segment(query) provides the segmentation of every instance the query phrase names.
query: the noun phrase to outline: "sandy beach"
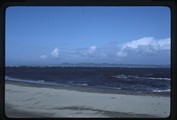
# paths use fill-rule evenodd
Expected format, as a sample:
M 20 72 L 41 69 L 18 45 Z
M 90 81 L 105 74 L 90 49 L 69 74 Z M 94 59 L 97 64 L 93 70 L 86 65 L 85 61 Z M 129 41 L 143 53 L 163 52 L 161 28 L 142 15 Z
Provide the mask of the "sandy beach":
M 36 118 L 38 117 L 42 118 L 51 117 L 57 118 L 70 117 L 84 117 L 88 118 L 103 117 L 130 118 L 162 118 L 168 117 L 170 114 L 170 96 L 166 95 L 137 94 L 125 93 L 115 93 L 107 92 L 92 90 L 87 90 L 74 88 L 72 89 L 63 87 L 55 86 L 51 86 L 35 84 L 15 82 L 6 81 L 5 90 L 5 111 L 7 117 L 20 118 Z

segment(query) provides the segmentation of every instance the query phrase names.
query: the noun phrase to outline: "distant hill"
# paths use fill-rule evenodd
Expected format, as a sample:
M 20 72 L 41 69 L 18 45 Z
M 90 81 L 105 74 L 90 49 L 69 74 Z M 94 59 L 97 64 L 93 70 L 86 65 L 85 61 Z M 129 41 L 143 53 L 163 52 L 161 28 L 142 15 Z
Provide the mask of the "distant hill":
M 58 67 L 56 66 L 61 67 L 119 67 L 134 68 L 170 68 L 170 65 L 148 65 L 132 64 L 115 64 L 103 63 L 97 64 L 99 63 L 64 63 L 57 65 L 41 66 L 34 65 L 32 66 L 23 66 L 25 65 L 21 66 L 14 65 L 12 66 L 5 66 L 8 67 Z
M 143 67 L 154 68 L 170 68 L 170 65 L 146 65 L 132 64 L 116 64 L 102 63 L 99 64 L 95 63 L 79 63 L 75 64 L 71 63 L 63 63 L 58 66 L 71 67 L 128 67 L 132 68 L 130 67 L 135 68 L 133 67 L 137 68 L 135 67 L 141 68 L 139 67 L 145 68 Z

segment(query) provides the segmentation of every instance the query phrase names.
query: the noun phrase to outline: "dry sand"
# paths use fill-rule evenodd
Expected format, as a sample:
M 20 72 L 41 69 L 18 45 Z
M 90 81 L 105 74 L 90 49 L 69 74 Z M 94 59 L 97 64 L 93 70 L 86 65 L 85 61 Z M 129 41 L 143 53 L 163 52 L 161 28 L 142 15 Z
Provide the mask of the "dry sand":
M 5 107 L 6 117 L 21 118 L 53 117 L 57 118 L 62 117 L 87 117 L 91 118 L 96 117 L 119 117 L 119 118 L 123 117 L 130 118 L 135 117 L 142 118 L 146 117 L 151 118 L 162 118 L 170 116 L 170 97 L 161 95 L 142 95 L 134 94 L 136 95 L 124 94 L 115 94 L 92 91 L 87 92 L 83 90 L 78 90 L 64 89 L 60 87 L 45 86 L 33 84 L 20 83 L 16 82 L 6 82 L 5 89 Z

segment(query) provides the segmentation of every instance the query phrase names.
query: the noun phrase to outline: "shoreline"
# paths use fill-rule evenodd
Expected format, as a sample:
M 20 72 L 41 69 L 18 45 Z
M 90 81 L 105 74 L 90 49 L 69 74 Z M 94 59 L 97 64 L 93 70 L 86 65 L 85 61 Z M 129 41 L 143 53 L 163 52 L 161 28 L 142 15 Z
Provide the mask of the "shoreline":
M 33 83 L 25 82 L 13 81 L 5 80 L 5 83 L 8 84 L 13 84 L 21 86 L 25 86 L 36 87 L 47 88 L 45 87 L 49 88 L 60 89 L 71 90 L 83 92 L 95 93 L 96 91 L 96 93 L 109 94 L 113 94 L 134 95 L 147 96 L 151 95 L 149 96 L 159 96 L 170 97 L 171 93 L 163 92 L 154 92 L 138 91 L 125 90 L 115 89 L 110 89 L 94 88 L 85 87 L 71 86 L 67 86 L 53 85 L 47 84 Z
M 92 89 L 72 88 L 48 85 L 43 85 L 17 82 L 5 81 L 5 89 L 6 91 L 5 96 L 5 100 L 6 115 L 9 117 L 22 118 L 20 117 L 30 118 L 34 118 L 47 117 L 52 118 L 52 117 L 56 118 L 61 117 L 87 117 L 91 118 L 104 117 L 109 118 L 107 117 L 127 118 L 125 117 L 132 118 L 162 118 L 167 117 L 170 113 L 170 97 L 165 95 L 153 94 L 136 93 L 132 94 L 131 92 L 119 91 L 114 92 L 101 90 L 101 91 L 94 90 Z M 23 113 L 27 114 L 24 117 Z

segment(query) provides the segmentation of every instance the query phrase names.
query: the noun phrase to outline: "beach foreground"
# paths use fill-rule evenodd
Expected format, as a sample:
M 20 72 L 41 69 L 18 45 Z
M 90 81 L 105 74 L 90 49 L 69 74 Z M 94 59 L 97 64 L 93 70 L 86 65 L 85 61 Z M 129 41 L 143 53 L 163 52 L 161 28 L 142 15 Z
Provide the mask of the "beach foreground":
M 136 117 L 141 118 L 162 118 L 170 116 L 170 96 L 158 95 L 149 95 L 127 94 L 121 93 L 123 94 L 107 93 L 94 91 L 85 91 L 81 89 L 69 89 L 61 87 L 42 85 L 26 83 L 16 82 L 11 82 L 7 81 L 5 87 L 5 111 L 7 117 L 20 118 L 35 118 L 39 117 L 41 118 L 52 117 L 56 118 L 63 117 L 87 117 L 91 118 L 96 117 L 105 117 L 132 118 Z

